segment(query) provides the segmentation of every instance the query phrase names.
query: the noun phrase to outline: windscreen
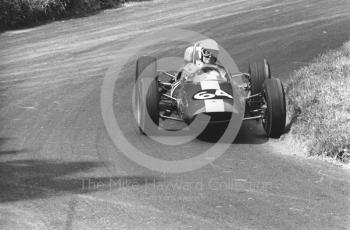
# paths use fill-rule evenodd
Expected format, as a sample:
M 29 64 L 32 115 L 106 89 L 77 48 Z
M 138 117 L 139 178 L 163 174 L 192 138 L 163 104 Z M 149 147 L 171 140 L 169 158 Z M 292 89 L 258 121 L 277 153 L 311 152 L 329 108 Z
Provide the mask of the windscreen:
M 216 67 L 210 66 L 205 66 L 190 75 L 186 80 L 187 81 L 191 81 L 195 83 L 203 81 L 215 81 L 226 82 L 228 81 L 228 77 L 226 72 L 224 69 Z

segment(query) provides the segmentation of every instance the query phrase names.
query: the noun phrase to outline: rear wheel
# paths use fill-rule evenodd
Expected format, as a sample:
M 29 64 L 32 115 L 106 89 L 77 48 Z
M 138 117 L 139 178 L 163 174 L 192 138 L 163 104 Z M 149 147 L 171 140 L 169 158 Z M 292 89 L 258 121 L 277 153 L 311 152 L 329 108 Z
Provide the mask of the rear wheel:
M 148 56 L 142 56 L 137 60 L 136 69 L 136 98 L 137 122 L 141 133 L 150 135 L 155 133 L 158 128 L 159 122 L 159 100 L 160 96 L 159 92 L 157 76 L 157 71 L 156 58 Z
M 248 73 L 250 74 L 251 92 L 252 95 L 257 94 L 262 92 L 265 79 L 267 79 L 271 78 L 271 73 L 270 66 L 267 60 L 265 58 L 263 61 L 250 64 L 249 67 Z
M 263 91 L 265 101 L 267 105 L 267 110 L 266 108 L 265 116 L 262 122 L 268 137 L 279 138 L 283 133 L 285 128 L 286 116 L 286 111 L 285 94 L 282 82 L 276 78 L 272 78 L 270 79 L 266 79 L 264 85 L 264 93 Z

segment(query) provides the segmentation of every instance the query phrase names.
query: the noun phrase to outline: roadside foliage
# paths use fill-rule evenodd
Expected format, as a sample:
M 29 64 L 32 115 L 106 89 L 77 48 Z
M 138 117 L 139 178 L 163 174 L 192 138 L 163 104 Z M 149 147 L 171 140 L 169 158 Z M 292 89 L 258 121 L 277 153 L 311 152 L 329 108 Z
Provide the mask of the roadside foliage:
M 305 145 L 307 154 L 325 156 L 340 160 L 344 162 L 349 162 L 350 156 L 350 77 L 350 41 L 338 50 L 332 51 L 320 56 L 311 64 L 297 71 L 287 84 L 287 89 L 289 120 L 290 131 L 288 135 L 300 143 Z
M 15 29 L 48 21 L 50 21 L 67 17 L 81 16 L 95 12 L 99 10 L 116 7 L 126 2 L 133 1 L 133 0 L 1 0 L 0 3 L 0 31 L 11 29 Z M 141 1 L 139 0 L 134 0 L 135 1 Z

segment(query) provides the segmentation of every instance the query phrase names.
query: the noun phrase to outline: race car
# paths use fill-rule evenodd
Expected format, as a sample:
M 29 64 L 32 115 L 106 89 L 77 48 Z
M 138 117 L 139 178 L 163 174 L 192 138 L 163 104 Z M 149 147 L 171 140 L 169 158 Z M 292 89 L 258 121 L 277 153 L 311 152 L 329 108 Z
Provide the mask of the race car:
M 217 61 L 212 49 L 204 49 L 199 41 L 186 50 L 184 59 L 187 63 L 181 70 L 167 71 L 158 71 L 156 57 L 146 56 L 139 57 L 136 63 L 136 104 L 136 119 L 141 133 L 151 135 L 159 125 L 159 120 L 174 120 L 184 122 L 189 125 L 199 114 L 204 114 L 210 117 L 209 124 L 228 123 L 233 114 L 237 113 L 239 102 L 234 100 L 244 99 L 245 112 L 243 117 L 236 119 L 262 121 L 262 125 L 268 137 L 279 138 L 285 129 L 286 115 L 286 107 L 284 87 L 280 79 L 271 76 L 270 66 L 266 59 L 249 65 L 248 73 L 231 73 Z M 234 78 L 241 78 L 244 84 L 238 85 Z M 239 97 L 233 96 L 239 94 Z

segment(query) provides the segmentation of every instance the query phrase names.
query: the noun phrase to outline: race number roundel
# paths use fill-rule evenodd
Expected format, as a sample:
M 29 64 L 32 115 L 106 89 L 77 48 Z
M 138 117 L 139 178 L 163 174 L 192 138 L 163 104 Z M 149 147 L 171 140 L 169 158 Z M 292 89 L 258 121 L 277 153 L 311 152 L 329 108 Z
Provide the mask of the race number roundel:
M 227 93 L 220 89 L 211 89 L 209 90 L 203 90 L 196 93 L 193 97 L 193 99 L 198 100 L 215 99 L 233 99 L 233 97 Z
M 199 100 L 211 99 L 215 98 L 216 95 L 205 90 L 206 91 L 201 91 L 197 93 L 193 96 L 194 99 Z

